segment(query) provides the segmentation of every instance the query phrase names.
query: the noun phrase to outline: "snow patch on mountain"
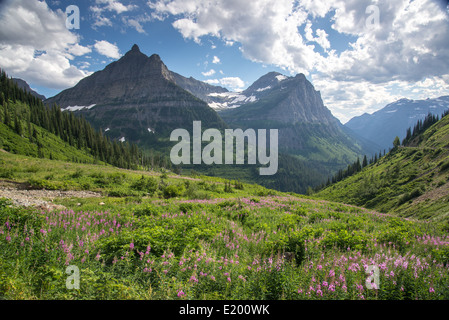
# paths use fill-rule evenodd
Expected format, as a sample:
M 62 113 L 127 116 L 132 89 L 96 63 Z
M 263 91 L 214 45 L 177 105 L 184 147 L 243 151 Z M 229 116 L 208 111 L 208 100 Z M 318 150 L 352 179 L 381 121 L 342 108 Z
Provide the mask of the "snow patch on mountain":
M 97 105 L 95 104 L 93 104 L 89 106 L 69 106 L 63 109 L 60 110 L 64 111 L 77 111 L 85 109 L 90 109 Z

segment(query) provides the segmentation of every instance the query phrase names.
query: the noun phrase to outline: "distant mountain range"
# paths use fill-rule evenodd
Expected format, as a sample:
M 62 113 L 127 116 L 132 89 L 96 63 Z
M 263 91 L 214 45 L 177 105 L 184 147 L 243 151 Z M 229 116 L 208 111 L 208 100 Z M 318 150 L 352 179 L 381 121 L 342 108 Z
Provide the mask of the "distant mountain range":
M 384 149 L 392 148 L 394 139 L 397 135 L 401 140 L 406 136 L 406 130 L 416 124 L 418 120 L 422 120 L 430 113 L 441 116 L 449 107 L 449 96 L 443 96 L 435 99 L 417 100 L 402 99 L 389 104 L 383 108 L 371 114 L 366 113 L 360 116 L 353 118 L 344 125 L 353 131 L 357 134 L 380 145 Z

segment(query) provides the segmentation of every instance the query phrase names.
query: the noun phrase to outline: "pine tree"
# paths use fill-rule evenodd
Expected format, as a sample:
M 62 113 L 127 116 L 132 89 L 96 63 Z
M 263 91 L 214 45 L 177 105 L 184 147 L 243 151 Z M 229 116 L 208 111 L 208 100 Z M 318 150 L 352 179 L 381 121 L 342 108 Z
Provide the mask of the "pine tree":
M 14 123 L 14 127 L 15 131 L 18 135 L 22 136 L 23 130 L 22 132 L 22 127 L 21 122 L 19 118 L 17 111 L 15 114 Z
M 362 162 L 362 166 L 363 168 L 367 166 L 368 164 L 367 157 L 365 154 Z

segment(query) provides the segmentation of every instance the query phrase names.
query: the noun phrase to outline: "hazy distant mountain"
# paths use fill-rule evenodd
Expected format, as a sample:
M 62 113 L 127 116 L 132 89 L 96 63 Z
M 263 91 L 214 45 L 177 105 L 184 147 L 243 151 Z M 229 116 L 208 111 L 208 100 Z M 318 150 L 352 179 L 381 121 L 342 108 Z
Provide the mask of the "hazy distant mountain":
M 223 128 L 225 125 L 216 112 L 209 107 L 206 103 L 176 84 L 177 77 L 167 68 L 158 55 L 154 54 L 150 57 L 140 52 L 139 47 L 135 45 L 122 58 L 110 64 L 103 69 L 83 79 L 74 87 L 63 91 L 54 97 L 45 101 L 50 104 L 55 103 L 61 106 L 63 110 L 69 110 L 81 113 L 96 127 L 101 128 L 112 137 L 127 141 L 137 142 L 144 145 L 154 140 L 155 135 L 166 136 L 173 130 L 177 128 L 191 129 L 194 120 L 202 121 L 204 127 Z
M 40 94 L 35 91 L 31 89 L 27 82 L 21 79 L 17 78 L 12 78 L 12 79 L 19 87 L 20 88 L 27 92 L 28 92 L 37 98 L 42 99 L 40 100 L 45 100 L 45 96 Z
M 388 105 L 372 114 L 365 114 L 353 118 L 344 125 L 349 128 L 359 135 L 376 143 L 382 147 L 382 149 L 387 149 L 393 146 L 392 144 L 395 137 L 398 136 L 401 140 L 405 137 L 407 128 L 414 126 L 419 119 L 423 120 L 428 113 L 436 115 L 440 115 L 449 108 L 449 96 L 443 96 L 435 99 L 417 100 L 401 99 Z

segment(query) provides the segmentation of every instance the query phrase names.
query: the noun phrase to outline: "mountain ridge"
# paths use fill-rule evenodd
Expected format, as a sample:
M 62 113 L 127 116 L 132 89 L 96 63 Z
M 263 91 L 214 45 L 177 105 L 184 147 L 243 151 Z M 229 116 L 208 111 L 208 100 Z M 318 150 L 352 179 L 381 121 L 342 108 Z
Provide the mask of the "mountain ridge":
M 426 117 L 428 113 L 441 116 L 441 114 L 449 108 L 449 96 L 442 96 L 437 98 L 421 100 L 413 100 L 404 98 L 388 104 L 384 107 L 371 114 L 365 113 L 363 115 L 354 117 L 344 125 L 359 135 L 380 145 L 384 149 L 389 149 L 392 145 L 393 140 L 397 135 L 401 140 L 405 137 L 406 129 L 414 125 L 417 120 L 422 120 Z

